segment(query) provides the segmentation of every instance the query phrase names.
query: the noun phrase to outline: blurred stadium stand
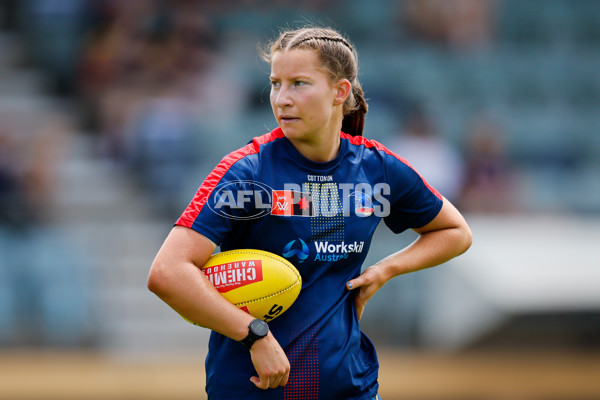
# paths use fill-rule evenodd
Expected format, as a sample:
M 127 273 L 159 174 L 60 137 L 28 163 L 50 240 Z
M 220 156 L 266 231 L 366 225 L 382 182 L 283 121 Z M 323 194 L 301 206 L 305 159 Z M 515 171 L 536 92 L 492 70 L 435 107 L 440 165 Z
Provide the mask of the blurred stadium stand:
M 47 230 L 65 241 L 67 247 L 46 256 L 60 264 L 68 252 L 88 272 L 72 283 L 86 296 L 70 298 L 85 307 L 78 319 L 80 337 L 62 345 L 89 346 L 117 353 L 184 352 L 204 343 L 208 333 L 186 323 L 146 290 L 145 283 L 149 265 L 177 215 L 185 207 L 204 175 L 224 154 L 276 125 L 268 106 L 267 67 L 256 57 L 256 42 L 264 42 L 280 26 L 314 18 L 342 29 L 354 40 L 361 59 L 361 81 L 372 106 L 366 122 L 368 135 L 385 143 L 400 132 L 409 103 L 420 103 L 435 122 L 441 137 L 466 153 L 469 123 L 480 114 L 499 122 L 498 135 L 515 172 L 514 213 L 464 211 L 472 225 L 476 239 L 470 252 L 444 267 L 403 277 L 391 282 L 369 305 L 363 325 L 366 331 L 381 342 L 396 346 L 456 349 L 497 344 L 514 345 L 528 336 L 544 337 L 553 325 L 566 343 L 598 346 L 600 301 L 597 270 L 600 260 L 593 250 L 600 240 L 600 79 L 600 1 L 547 0 L 543 2 L 500 0 L 493 2 L 491 37 L 470 47 L 429 40 L 405 29 L 407 1 L 354 1 L 338 10 L 341 2 L 311 2 L 312 8 L 298 10 L 272 3 L 234 12 L 211 8 L 207 13 L 214 35 L 219 38 L 215 63 L 211 65 L 208 83 L 231 79 L 236 90 L 218 104 L 226 104 L 231 97 L 239 97 L 226 114 L 198 111 L 195 149 L 202 158 L 174 191 L 170 205 L 153 199 L 138 170 L 106 153 L 106 133 L 87 121 L 75 74 L 91 31 L 103 22 L 91 7 L 81 7 L 74 2 L 27 2 L 7 1 L 2 12 L 4 30 L 0 36 L 0 112 L 4 121 L 33 119 L 43 124 L 48 114 L 64 116 L 76 127 L 68 133 L 63 155 L 57 167 L 56 209 Z M 373 262 L 414 238 L 409 233 L 396 237 L 379 229 L 368 261 Z M 51 35 L 50 48 L 40 49 L 40 36 Z M 45 13 L 44 26 L 27 19 Z M 166 10 L 186 2 L 163 2 Z M 64 24 L 59 30 L 55 18 L 58 10 Z M 1 345 L 19 345 L 19 340 L 7 339 Z M 551 322 L 522 324 L 546 318 Z M 12 261 L 3 257 L 1 267 Z M 11 239 L 0 238 L 7 247 Z

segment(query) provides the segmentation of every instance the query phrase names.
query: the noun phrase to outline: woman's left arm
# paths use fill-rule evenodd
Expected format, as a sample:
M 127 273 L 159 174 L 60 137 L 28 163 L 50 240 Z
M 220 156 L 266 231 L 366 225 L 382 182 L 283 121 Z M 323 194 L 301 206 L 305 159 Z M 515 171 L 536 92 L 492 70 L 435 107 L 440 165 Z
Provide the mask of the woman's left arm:
M 367 269 L 358 277 L 349 281 L 346 285 L 349 290 L 359 289 L 355 301 L 358 317 L 361 318 L 365 306 L 368 301 L 383 285 L 396 276 L 432 267 L 443 263 L 465 252 L 470 246 L 472 242 L 472 234 L 470 228 L 461 214 L 448 200 L 444 199 L 443 205 L 437 216 L 429 223 L 423 227 L 413 230 L 420 235 L 411 245 L 383 259 Z

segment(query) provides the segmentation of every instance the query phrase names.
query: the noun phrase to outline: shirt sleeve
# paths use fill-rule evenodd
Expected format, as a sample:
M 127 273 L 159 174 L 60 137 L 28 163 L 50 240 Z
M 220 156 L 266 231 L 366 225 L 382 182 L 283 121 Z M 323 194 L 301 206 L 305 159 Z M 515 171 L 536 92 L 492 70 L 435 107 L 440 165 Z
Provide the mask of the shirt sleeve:
M 239 192 L 251 190 L 254 180 L 253 163 L 246 158 L 237 159 L 232 163 L 228 155 L 221 161 L 206 178 L 199 188 L 189 204 L 175 224 L 176 225 L 190 228 L 202 234 L 219 246 L 227 236 L 235 227 L 238 221 L 246 219 L 254 205 L 252 196 L 247 196 Z
M 428 184 L 424 178 L 411 166 L 409 162 L 396 155 L 386 155 L 385 164 L 387 179 L 390 186 L 390 214 L 383 218 L 387 226 L 395 233 L 399 233 L 411 228 L 420 228 L 433 220 L 439 212 L 443 203 L 443 198 L 439 192 Z

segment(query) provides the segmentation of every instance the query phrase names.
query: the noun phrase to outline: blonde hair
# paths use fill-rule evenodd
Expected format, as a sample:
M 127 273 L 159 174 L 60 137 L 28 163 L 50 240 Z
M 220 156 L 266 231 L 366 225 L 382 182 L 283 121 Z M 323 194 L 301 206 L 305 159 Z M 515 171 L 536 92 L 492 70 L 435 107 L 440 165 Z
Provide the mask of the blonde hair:
M 260 51 L 262 59 L 271 64 L 273 55 L 277 52 L 281 52 L 296 49 L 309 49 L 316 52 L 322 64 L 329 74 L 332 82 L 336 82 L 340 79 L 348 79 L 353 89 L 343 105 L 343 112 L 342 131 L 355 136 L 361 136 L 363 132 L 365 115 L 369 109 L 364 97 L 364 93 L 358 78 L 358 55 L 352 44 L 338 32 L 331 28 L 305 27 L 299 29 L 282 31 L 279 36 Z

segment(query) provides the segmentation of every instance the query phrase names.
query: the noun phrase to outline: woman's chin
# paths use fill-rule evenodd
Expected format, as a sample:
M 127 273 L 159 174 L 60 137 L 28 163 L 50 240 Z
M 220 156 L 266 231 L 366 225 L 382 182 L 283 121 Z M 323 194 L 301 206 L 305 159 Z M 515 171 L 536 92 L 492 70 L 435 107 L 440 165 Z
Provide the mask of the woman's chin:
M 294 139 L 298 140 L 303 138 L 304 134 L 303 132 L 299 130 L 289 126 L 281 126 L 281 128 L 283 132 L 285 137 L 289 139 Z

